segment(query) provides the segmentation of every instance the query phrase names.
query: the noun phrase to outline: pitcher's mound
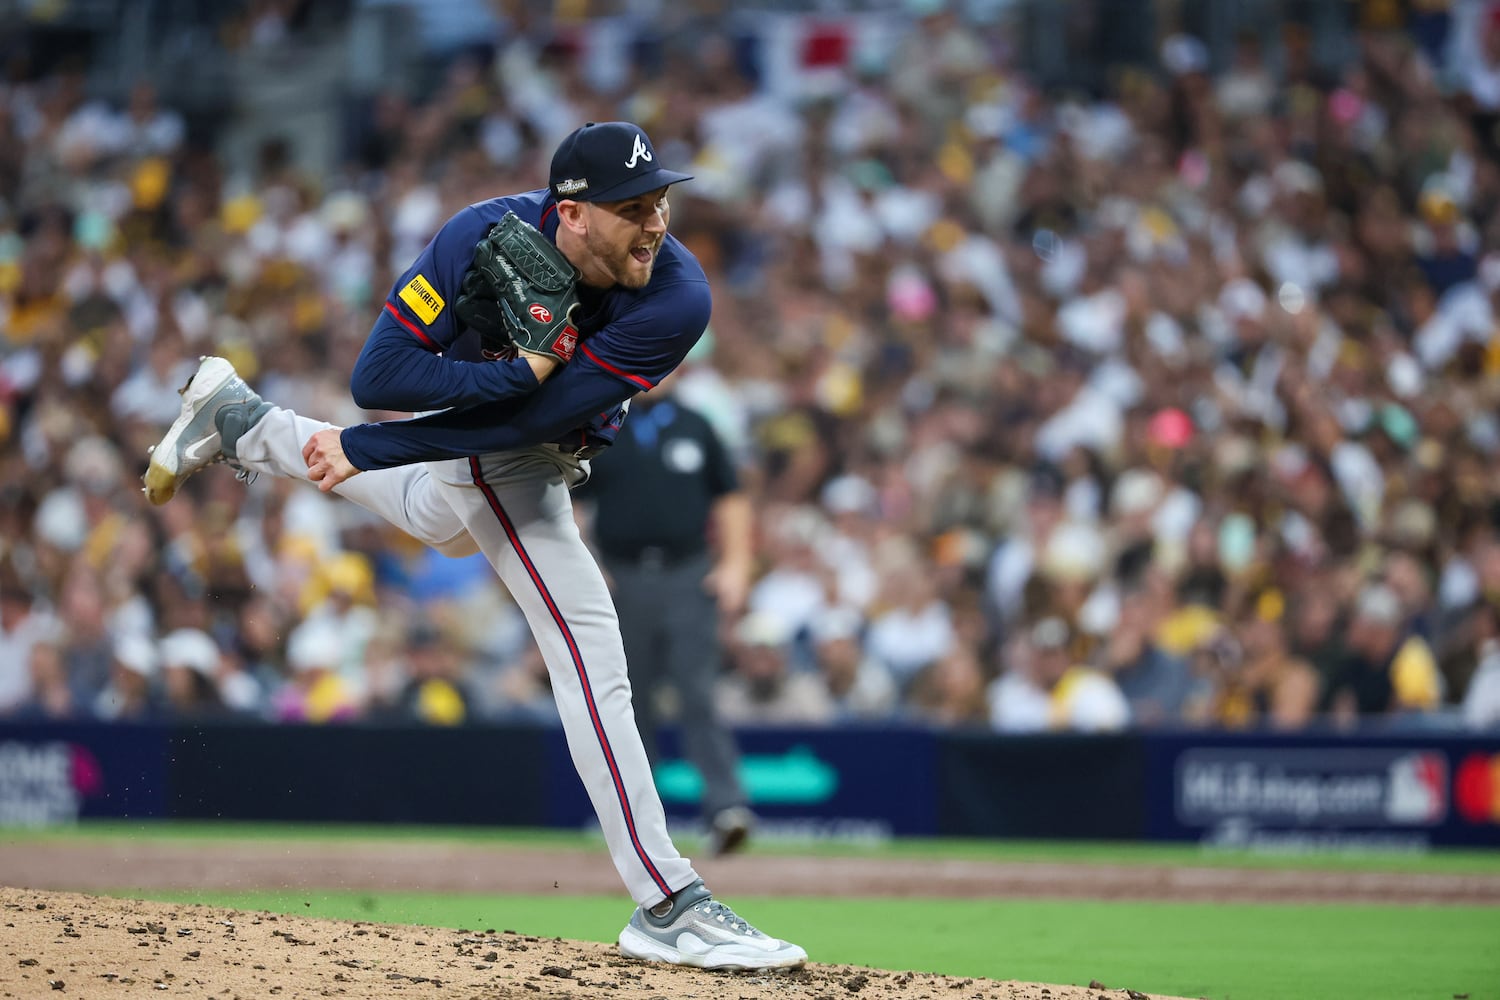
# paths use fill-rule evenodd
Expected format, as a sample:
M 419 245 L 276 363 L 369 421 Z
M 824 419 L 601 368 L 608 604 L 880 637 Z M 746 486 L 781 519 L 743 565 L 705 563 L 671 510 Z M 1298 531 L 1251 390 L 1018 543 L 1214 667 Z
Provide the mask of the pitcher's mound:
M 529 936 L 508 930 L 456 930 L 333 920 L 0 887 L 0 998 L 176 996 L 251 998 L 480 998 L 484 1000 L 607 997 L 619 1000 L 682 998 L 850 997 L 877 1000 L 1124 1000 L 1146 996 L 1125 990 L 1006 982 L 818 964 L 778 974 L 719 973 L 643 964 L 621 958 L 612 945 Z

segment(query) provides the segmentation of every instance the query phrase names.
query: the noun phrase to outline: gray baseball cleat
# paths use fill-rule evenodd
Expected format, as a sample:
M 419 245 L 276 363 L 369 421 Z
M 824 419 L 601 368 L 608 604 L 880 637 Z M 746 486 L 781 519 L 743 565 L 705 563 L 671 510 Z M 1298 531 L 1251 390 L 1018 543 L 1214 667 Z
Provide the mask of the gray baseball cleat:
M 182 399 L 180 413 L 159 443 L 150 449 L 150 461 L 144 477 L 144 491 L 151 504 L 160 505 L 170 501 L 187 477 L 214 463 L 235 460 L 234 445 L 240 436 L 272 408 L 241 379 L 229 361 L 218 357 L 202 357 L 198 368 L 180 392 Z
M 799 946 L 767 936 L 736 915 L 728 906 L 714 899 L 701 878 L 653 908 L 638 907 L 619 937 L 620 953 L 634 959 L 711 969 L 750 970 L 802 967 L 808 954 Z

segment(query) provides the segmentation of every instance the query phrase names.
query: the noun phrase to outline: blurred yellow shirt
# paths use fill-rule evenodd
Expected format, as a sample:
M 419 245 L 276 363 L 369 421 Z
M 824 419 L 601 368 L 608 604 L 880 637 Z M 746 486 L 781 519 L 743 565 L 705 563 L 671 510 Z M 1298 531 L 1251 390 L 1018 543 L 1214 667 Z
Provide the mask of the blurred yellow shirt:
M 1406 640 L 1398 650 L 1390 665 L 1390 675 L 1395 703 L 1398 708 L 1428 710 L 1439 706 L 1444 692 L 1444 681 L 1432 651 L 1424 639 L 1414 634 Z
M 1162 649 L 1175 656 L 1187 657 L 1207 639 L 1219 626 L 1219 615 L 1212 609 L 1201 605 L 1191 604 L 1178 609 L 1168 616 L 1157 629 L 1155 640 Z

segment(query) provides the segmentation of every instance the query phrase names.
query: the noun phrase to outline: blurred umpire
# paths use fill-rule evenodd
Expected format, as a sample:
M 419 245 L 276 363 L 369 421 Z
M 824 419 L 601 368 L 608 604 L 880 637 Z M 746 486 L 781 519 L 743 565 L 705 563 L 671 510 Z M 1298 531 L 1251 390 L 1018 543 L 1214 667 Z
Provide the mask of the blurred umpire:
M 721 614 L 734 619 L 744 608 L 753 569 L 753 511 L 748 497 L 741 490 L 729 451 L 705 417 L 679 403 L 671 392 L 675 375 L 632 401 L 630 416 L 613 446 L 593 460 L 591 480 L 575 492 L 593 502 L 593 537 L 611 581 L 632 685 L 638 726 L 653 766 L 659 759 L 658 731 L 662 721 L 662 691 L 668 686 L 675 690 L 683 754 L 703 776 L 702 808 L 713 854 L 725 854 L 743 845 L 755 820 L 736 773 L 738 754 L 732 735 L 716 716 L 713 693 L 722 665 L 718 631 Z

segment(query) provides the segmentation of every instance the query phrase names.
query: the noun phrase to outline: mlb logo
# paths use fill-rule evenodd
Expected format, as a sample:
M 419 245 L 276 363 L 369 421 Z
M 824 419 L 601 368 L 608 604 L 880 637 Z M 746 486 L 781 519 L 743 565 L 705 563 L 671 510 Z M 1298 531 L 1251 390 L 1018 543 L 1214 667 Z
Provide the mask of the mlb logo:
M 1388 770 L 1388 791 L 1385 810 L 1387 819 L 1394 823 L 1430 825 L 1441 822 L 1448 813 L 1447 761 L 1445 756 L 1436 752 L 1414 752 L 1392 760 Z
M 553 317 L 550 311 L 544 306 L 539 303 L 534 303 L 529 306 L 528 311 L 531 317 L 535 320 L 542 323 L 550 323 Z
M 577 332 L 571 327 L 567 327 L 559 336 L 553 345 L 553 352 L 565 361 L 571 360 L 577 345 Z

